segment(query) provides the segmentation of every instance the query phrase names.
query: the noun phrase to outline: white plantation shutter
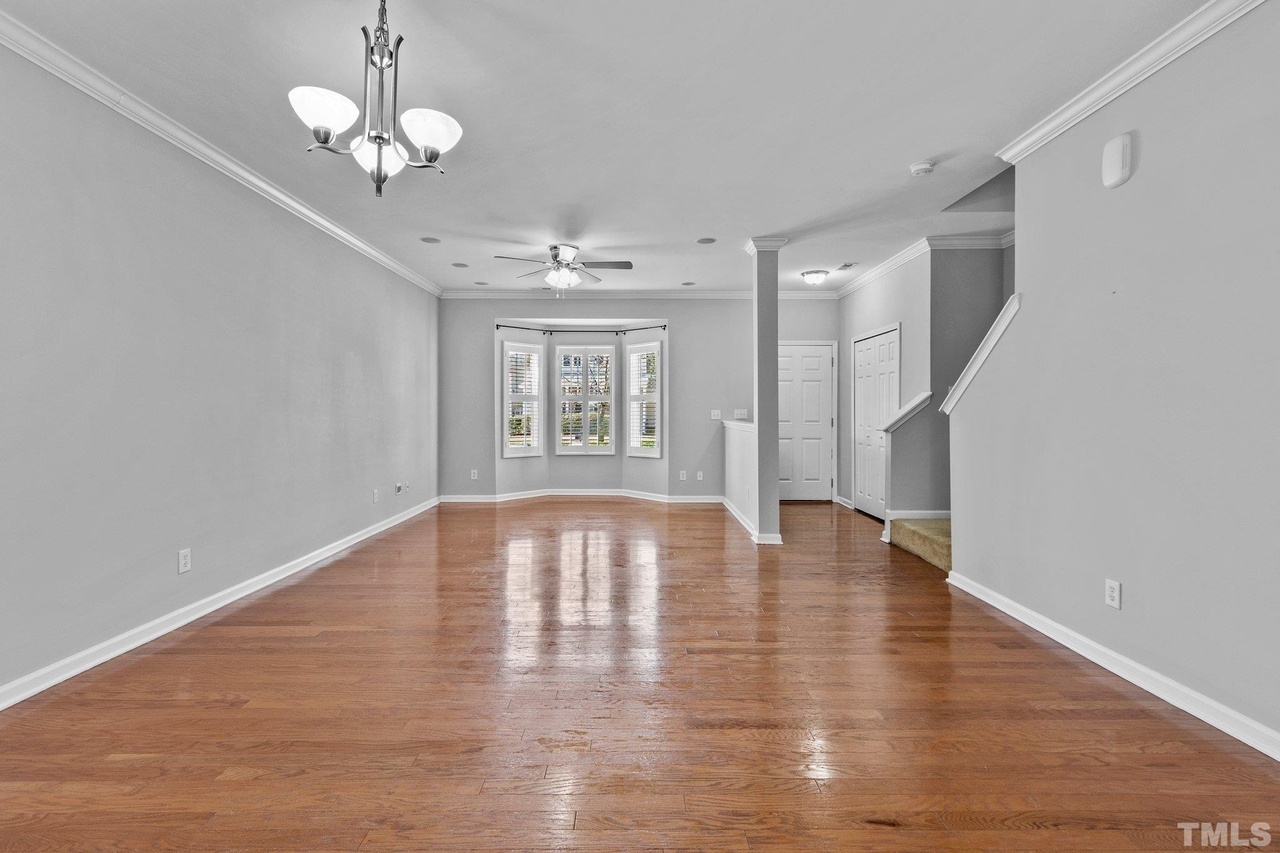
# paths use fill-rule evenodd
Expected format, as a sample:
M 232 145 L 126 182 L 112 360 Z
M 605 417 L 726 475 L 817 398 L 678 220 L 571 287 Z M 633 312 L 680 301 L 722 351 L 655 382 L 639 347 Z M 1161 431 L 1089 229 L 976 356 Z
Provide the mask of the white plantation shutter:
M 661 343 L 628 345 L 628 456 L 661 457 L 661 432 L 660 428 L 661 408 Z
M 614 453 L 613 436 L 613 384 L 615 348 L 610 346 L 582 347 L 557 347 L 555 377 L 557 396 L 556 415 L 558 419 L 556 454 L 610 454 Z
M 541 429 L 542 391 L 542 346 L 503 342 L 503 405 L 500 413 L 502 433 L 504 437 L 503 457 L 542 456 Z

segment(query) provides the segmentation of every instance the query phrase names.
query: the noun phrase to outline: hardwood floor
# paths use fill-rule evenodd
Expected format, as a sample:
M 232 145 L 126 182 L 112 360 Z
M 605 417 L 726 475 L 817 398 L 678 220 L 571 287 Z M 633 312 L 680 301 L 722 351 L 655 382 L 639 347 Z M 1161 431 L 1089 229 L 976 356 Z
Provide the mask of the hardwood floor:
M 337 559 L 0 713 L 0 850 L 911 850 L 1184 850 L 1180 821 L 1209 821 L 1270 822 L 1280 847 L 1280 765 L 1085 661 L 945 584 L 943 572 L 879 542 L 880 524 L 835 505 L 783 505 L 784 546 L 757 549 L 722 508 L 592 499 L 542 499 L 507 505 L 449 505 L 432 510 Z

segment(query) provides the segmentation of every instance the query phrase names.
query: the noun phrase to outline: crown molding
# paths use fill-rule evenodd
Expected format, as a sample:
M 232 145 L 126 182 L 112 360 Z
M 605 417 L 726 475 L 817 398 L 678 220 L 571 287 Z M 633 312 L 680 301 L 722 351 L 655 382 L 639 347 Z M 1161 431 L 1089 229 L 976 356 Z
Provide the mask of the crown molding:
M 842 298 L 870 284 L 881 277 L 931 249 L 927 239 L 920 239 L 887 260 L 874 267 L 836 291 L 837 298 Z
M 750 256 L 755 256 L 758 251 L 770 251 L 777 252 L 788 242 L 788 238 L 778 237 L 756 237 L 748 241 L 744 249 Z
M 1015 245 L 1015 230 L 1011 230 L 1000 238 L 1000 245 L 1003 250 Z
M 0 44 L 189 154 L 237 181 L 415 285 L 438 297 L 443 291 L 435 284 L 307 205 L 165 114 L 121 87 L 105 76 L 5 13 L 0 11 Z
M 998 235 L 992 236 L 948 236 L 926 237 L 925 241 L 930 249 L 961 249 L 965 250 L 998 249 L 1003 248 L 1003 237 Z
M 752 291 L 711 291 L 693 292 L 686 290 L 629 290 L 625 291 L 575 291 L 566 299 L 577 300 L 628 300 L 632 299 L 653 300 L 749 300 L 753 298 Z M 446 300 L 522 300 L 555 301 L 554 293 L 501 290 L 472 291 L 468 290 L 445 290 L 440 297 Z M 815 300 L 832 301 L 839 298 L 835 291 L 781 291 L 777 297 L 781 300 Z
M 705 291 L 701 292 L 637 290 L 621 291 L 575 291 L 564 299 L 573 301 L 590 300 L 627 300 L 632 299 L 655 300 L 748 300 L 752 298 L 752 291 Z M 445 290 L 440 298 L 447 300 L 522 300 L 557 301 L 554 293 L 547 292 L 499 290 L 474 291 L 468 290 Z
M 1265 0 L 1210 0 L 1182 21 L 1132 56 L 997 153 L 998 157 L 1011 164 L 1015 164 L 1049 142 L 1261 4 Z
M 835 300 L 839 298 L 836 290 L 807 290 L 805 291 L 779 291 L 778 298 L 781 300 Z

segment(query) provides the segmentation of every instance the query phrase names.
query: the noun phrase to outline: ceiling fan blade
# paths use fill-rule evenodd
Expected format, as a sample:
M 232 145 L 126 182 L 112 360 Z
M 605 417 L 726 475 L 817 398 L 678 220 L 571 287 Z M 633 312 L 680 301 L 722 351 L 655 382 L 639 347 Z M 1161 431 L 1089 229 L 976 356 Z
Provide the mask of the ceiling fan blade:
M 633 269 L 633 264 L 629 261 L 598 261 L 594 262 L 582 262 L 583 268 L 596 269 L 629 270 Z
M 543 270 L 536 270 L 516 277 L 517 279 L 524 278 L 537 275 L 543 275 L 545 271 Z
M 497 259 L 503 259 L 520 261 L 540 264 L 546 266 L 551 266 L 550 262 L 543 260 L 539 260 L 524 258 L 520 258 L 508 256 L 493 256 Z
M 584 269 L 579 271 L 581 274 L 592 279 L 598 283 L 602 282 L 602 279 L 587 271 Z

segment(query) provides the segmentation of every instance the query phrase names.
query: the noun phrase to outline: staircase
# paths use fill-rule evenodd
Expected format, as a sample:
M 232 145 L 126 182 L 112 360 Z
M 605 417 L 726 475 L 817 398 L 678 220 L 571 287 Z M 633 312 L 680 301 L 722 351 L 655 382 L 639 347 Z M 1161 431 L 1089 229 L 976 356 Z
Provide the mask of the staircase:
M 892 545 L 912 553 L 929 563 L 947 572 L 951 571 L 951 519 L 893 519 L 890 523 L 890 541 Z

